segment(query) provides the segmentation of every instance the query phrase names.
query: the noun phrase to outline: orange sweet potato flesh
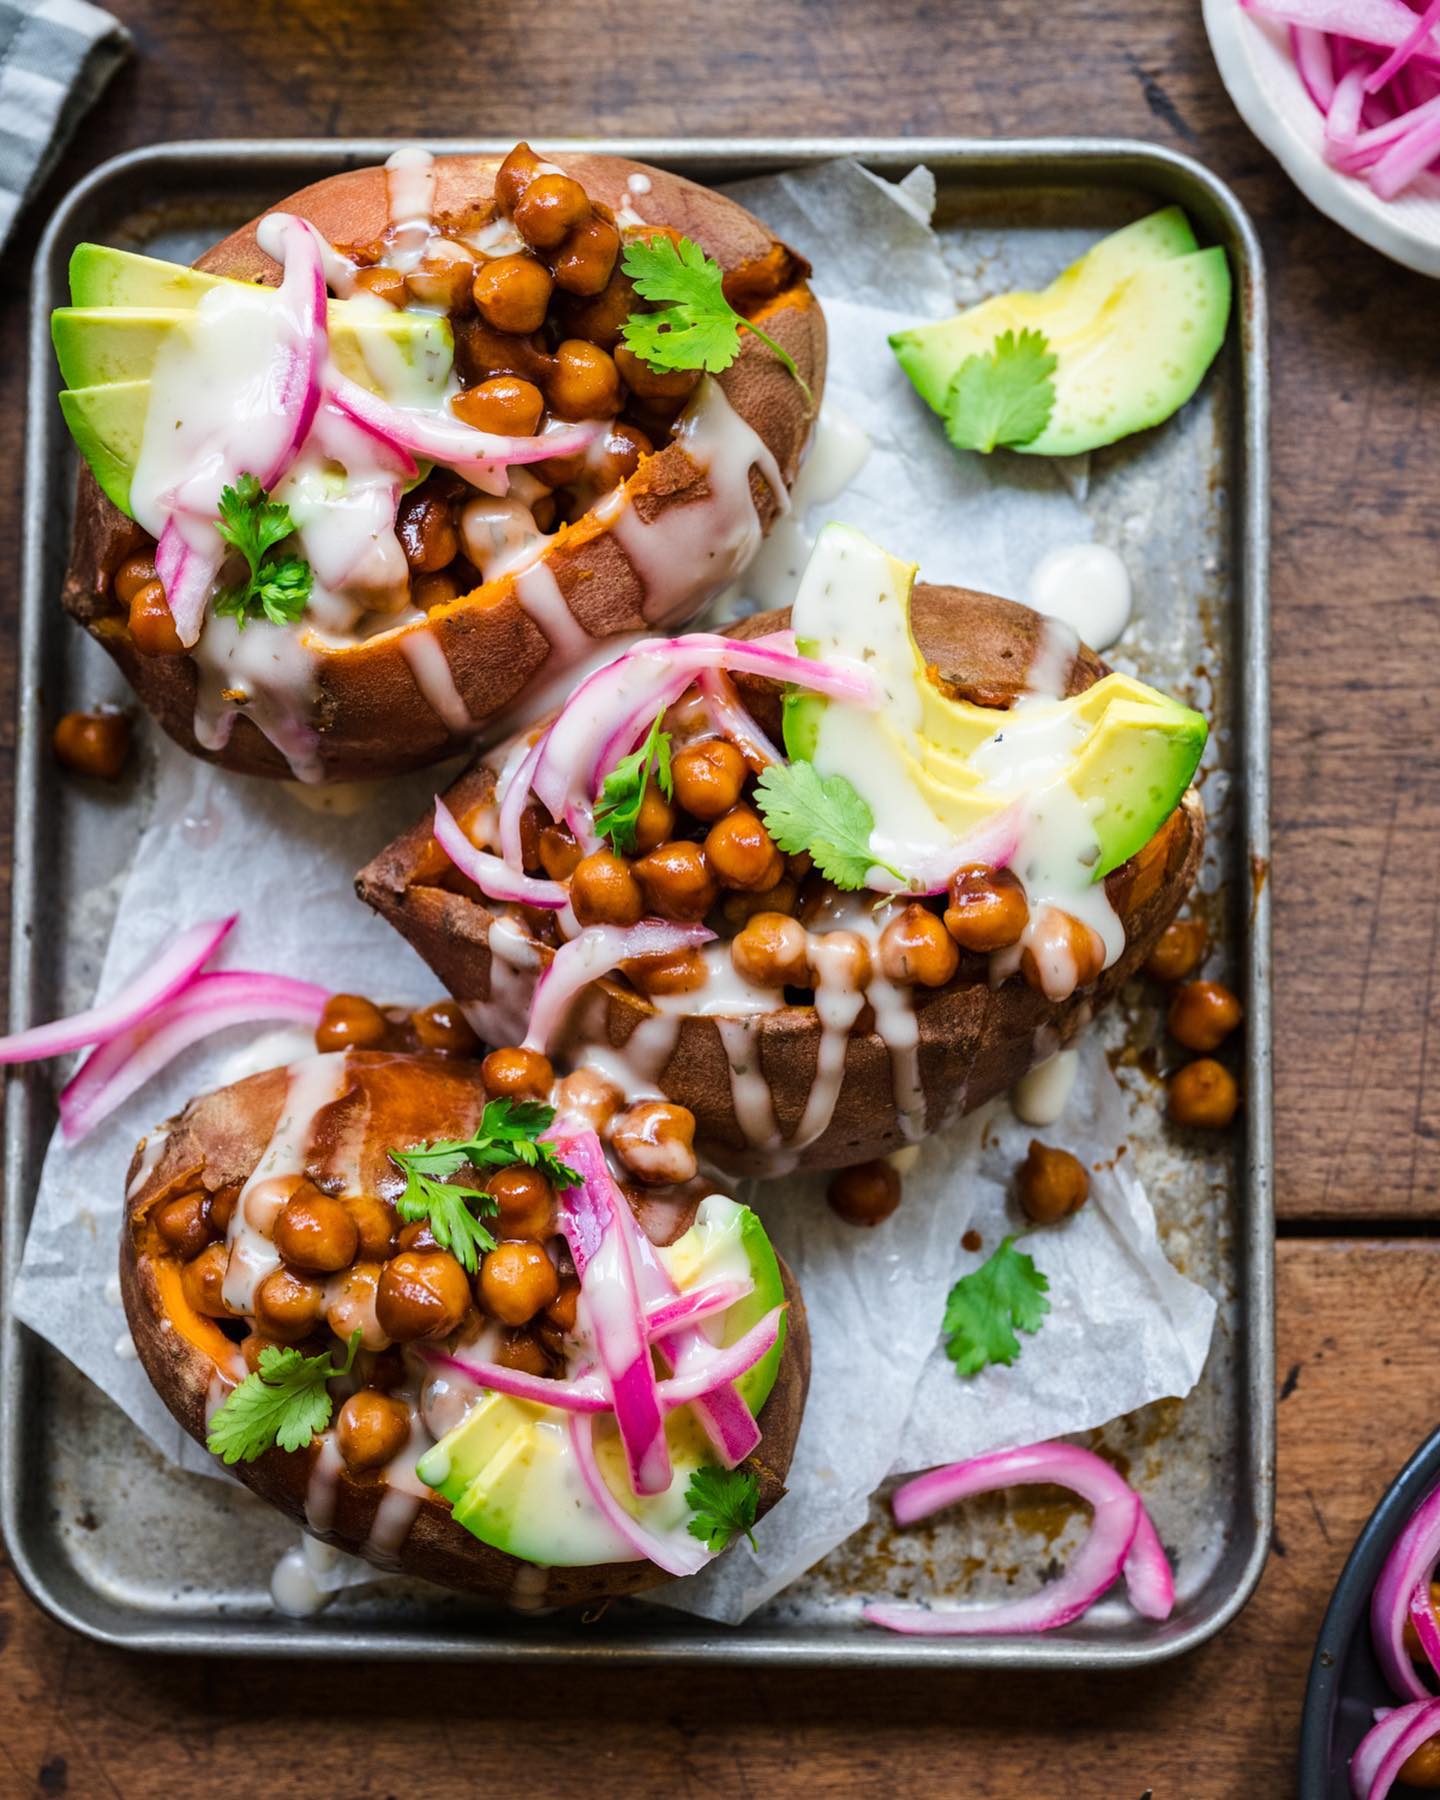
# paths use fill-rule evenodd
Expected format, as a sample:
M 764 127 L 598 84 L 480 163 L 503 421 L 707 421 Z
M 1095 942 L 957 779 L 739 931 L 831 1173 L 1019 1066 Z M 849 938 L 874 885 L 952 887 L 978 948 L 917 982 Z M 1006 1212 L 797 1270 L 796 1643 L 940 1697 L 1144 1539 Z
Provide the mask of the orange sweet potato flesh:
M 148 1376 L 180 1425 L 202 1444 L 217 1365 L 232 1381 L 244 1376 L 243 1360 L 215 1323 L 191 1312 L 179 1288 L 178 1265 L 147 1218 L 161 1199 L 202 1186 L 210 1192 L 248 1178 L 276 1127 L 287 1090 L 286 1070 L 275 1068 L 198 1098 L 162 1128 L 169 1133 L 155 1165 L 127 1197 L 120 1252 L 121 1287 L 131 1333 Z M 355 1166 L 371 1192 L 388 1193 L 401 1178 L 384 1153 L 391 1144 L 415 1141 L 422 1120 L 424 1137 L 468 1136 L 486 1100 L 477 1065 L 394 1053 L 350 1051 L 348 1088 L 322 1115 L 304 1172 L 334 1191 L 336 1169 Z M 381 1566 L 467 1593 L 506 1600 L 530 1566 L 482 1542 L 453 1522 L 449 1503 L 434 1495 L 424 1499 L 398 1555 Z M 764 1440 L 747 1464 L 759 1477 L 762 1513 L 783 1496 L 808 1388 L 810 1351 L 804 1306 L 789 1270 L 781 1264 L 789 1306 L 787 1339 L 776 1384 L 759 1417 Z M 546 1606 L 587 1603 L 644 1590 L 669 1578 L 653 1564 L 641 1561 L 549 1570 L 543 1596 Z M 299 1523 L 304 1523 L 306 1489 L 318 1446 L 291 1454 L 274 1447 L 252 1463 L 236 1463 L 232 1471 L 247 1487 Z M 333 1524 L 321 1537 L 362 1556 L 386 1488 L 375 1473 L 356 1474 L 341 1467 Z M 692 1196 L 688 1210 L 640 1209 L 642 1227 L 664 1218 L 667 1241 L 686 1227 L 695 1207 Z M 142 1144 L 126 1177 L 128 1191 L 139 1173 Z
M 512 576 L 503 576 L 434 611 L 428 620 L 337 649 L 316 649 L 314 717 L 324 780 L 376 778 L 439 760 L 462 746 L 421 692 L 399 643 L 405 632 L 429 628 L 437 637 L 463 705 L 478 726 L 514 705 L 532 683 L 555 676 L 548 639 L 515 598 Z M 286 758 L 242 715 L 221 752 L 201 750 L 192 727 L 198 676 L 189 657 L 145 656 L 138 651 L 110 587 L 117 567 L 146 540 L 138 527 L 115 508 L 82 466 L 71 557 L 61 596 L 67 609 L 112 655 L 148 709 L 184 749 L 243 773 L 289 777 Z M 825 319 L 804 278 L 806 268 L 740 205 L 685 178 L 620 157 L 574 154 L 561 160 L 593 200 L 617 208 L 627 201 L 627 177 L 641 173 L 651 184 L 641 203 L 647 223 L 669 225 L 695 241 L 733 276 L 752 269 L 764 284 L 778 267 L 787 285 L 765 303 L 765 329 L 790 353 L 819 405 L 825 370 Z M 612 525 L 587 514 L 560 532 L 544 556 L 576 621 L 593 637 L 641 630 L 647 618 L 647 586 L 613 535 Z M 730 404 L 764 441 L 789 486 L 797 472 L 815 416 L 800 387 L 755 335 L 743 332 L 737 361 L 717 379 Z M 364 245 L 381 235 L 388 221 L 384 170 L 369 168 L 345 172 L 304 188 L 271 208 L 309 218 L 336 245 Z M 627 480 L 625 502 L 648 521 L 677 507 L 700 506 L 709 492 L 703 472 L 678 443 L 668 443 Z M 437 158 L 435 219 L 444 228 L 460 229 L 489 208 L 499 157 L 451 156 Z M 197 268 L 274 285 L 282 272 L 255 242 L 256 219 L 200 257 Z M 757 467 L 749 478 L 761 526 L 768 530 L 780 506 Z M 694 534 L 695 605 L 705 598 L 706 541 L 698 525 Z
M 1126 927 L 1126 950 L 1095 984 L 1057 1005 L 1016 976 L 992 990 L 979 958 L 963 958 L 958 973 L 945 988 L 913 990 L 919 1030 L 919 1066 L 930 1130 L 1006 1091 L 1032 1065 L 1040 1043 L 1053 1049 L 1073 1040 L 1090 1016 L 1133 976 L 1180 907 L 1198 872 L 1204 837 L 1203 808 L 1193 789 L 1141 854 L 1107 878 L 1110 895 Z M 428 816 L 378 855 L 357 877 L 359 894 L 407 938 L 457 998 L 484 1002 L 491 998 L 490 905 L 479 896 L 434 885 L 434 848 Z M 936 683 L 953 696 L 1006 707 L 1021 693 L 1042 632 L 1039 615 L 1016 603 L 970 590 L 918 585 L 911 614 L 916 638 Z M 772 1157 L 750 1145 L 737 1117 L 729 1063 L 714 1019 L 685 1017 L 673 1051 L 657 1078 L 666 1095 L 696 1114 L 698 1147 L 718 1165 L 739 1173 L 764 1173 Z M 908 1142 L 894 1101 L 890 1050 L 875 1031 L 856 1030 L 849 1038 L 844 1078 L 830 1124 L 798 1157 L 802 1169 L 838 1168 L 885 1154 Z M 821 1032 L 812 1006 L 784 1006 L 762 1018 L 755 1042 L 782 1136 L 795 1132 L 814 1080 Z M 605 1042 L 619 1049 L 654 1008 L 621 981 L 606 981 L 603 1026 Z M 494 786 L 494 770 L 478 759 L 445 796 L 458 818 L 486 800 Z M 760 724 L 779 736 L 779 690 L 764 680 L 743 677 L 738 684 Z M 1067 692 L 1081 693 L 1106 671 L 1100 659 L 1083 646 L 1069 673 Z M 735 629 L 747 638 L 787 624 L 784 612 L 753 616 Z

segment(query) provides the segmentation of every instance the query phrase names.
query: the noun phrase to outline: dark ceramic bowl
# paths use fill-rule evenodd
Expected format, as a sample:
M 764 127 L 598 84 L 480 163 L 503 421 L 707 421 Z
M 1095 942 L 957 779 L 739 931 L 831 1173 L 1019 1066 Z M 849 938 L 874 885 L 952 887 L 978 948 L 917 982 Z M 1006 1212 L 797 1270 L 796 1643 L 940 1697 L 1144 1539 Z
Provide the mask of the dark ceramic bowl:
M 1348 1769 L 1353 1752 L 1374 1721 L 1374 1708 L 1400 1704 L 1383 1679 L 1371 1642 L 1369 1612 L 1371 1597 L 1389 1548 L 1416 1507 L 1440 1478 L 1440 1433 L 1439 1429 L 1424 1442 L 1386 1492 L 1360 1534 L 1336 1586 L 1319 1635 L 1309 1677 L 1300 1740 L 1300 1800 L 1352 1800 Z M 1421 1791 L 1396 1784 L 1395 1796 L 1417 1794 Z

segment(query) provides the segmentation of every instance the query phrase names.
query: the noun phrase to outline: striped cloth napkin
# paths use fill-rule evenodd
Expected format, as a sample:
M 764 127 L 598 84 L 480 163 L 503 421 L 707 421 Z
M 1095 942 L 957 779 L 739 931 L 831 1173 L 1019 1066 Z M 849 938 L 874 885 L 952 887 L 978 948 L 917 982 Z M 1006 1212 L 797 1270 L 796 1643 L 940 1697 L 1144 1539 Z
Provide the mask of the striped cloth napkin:
M 129 35 L 111 15 L 84 0 L 0 0 L 0 248 L 4 243 L 23 204 L 47 174 L 81 118 L 129 51 Z

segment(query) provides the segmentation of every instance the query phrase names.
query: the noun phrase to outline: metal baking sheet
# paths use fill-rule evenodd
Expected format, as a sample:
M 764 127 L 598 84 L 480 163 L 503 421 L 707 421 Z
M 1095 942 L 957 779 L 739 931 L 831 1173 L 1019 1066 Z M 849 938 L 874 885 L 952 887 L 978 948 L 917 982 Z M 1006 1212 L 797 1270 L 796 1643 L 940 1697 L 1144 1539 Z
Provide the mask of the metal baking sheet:
M 1180 1578 L 1176 1614 L 1157 1629 L 1112 1599 L 1068 1630 L 1017 1641 L 897 1639 L 861 1626 L 858 1599 L 917 1581 L 927 1593 L 980 1599 L 1064 1556 L 1084 1520 L 1061 1505 L 992 1501 L 921 1533 L 893 1534 L 878 1496 L 869 1526 L 737 1629 L 634 1602 L 613 1605 L 598 1618 L 522 1617 L 415 1584 L 355 1589 L 303 1624 L 276 1616 L 268 1601 L 268 1575 L 294 1528 L 235 1488 L 182 1475 L 160 1461 L 101 1392 L 5 1314 L 0 1342 L 0 1503 L 8 1552 L 25 1587 L 56 1618 L 100 1641 L 151 1651 L 306 1656 L 1021 1667 L 1132 1667 L 1179 1654 L 1221 1629 L 1250 1596 L 1269 1548 L 1274 1432 L 1268 866 L 1267 387 L 1264 274 L 1253 229 L 1233 194 L 1194 161 L 1148 145 L 1107 140 L 914 140 L 588 141 L 550 146 L 625 153 L 715 184 L 850 154 L 895 180 L 921 161 L 938 177 L 937 227 L 958 277 L 980 277 L 998 248 L 1060 225 L 1099 234 L 1167 201 L 1183 204 L 1206 239 L 1227 246 L 1237 279 L 1236 322 L 1204 391 L 1176 423 L 1095 455 L 1088 502 L 1100 536 L 1140 542 L 1137 586 L 1162 603 L 1136 657 L 1143 674 L 1195 694 L 1217 725 L 1205 794 L 1212 819 L 1208 904 L 1228 979 L 1247 999 L 1247 1107 L 1233 1136 L 1202 1147 L 1168 1144 L 1157 1107 L 1159 1026 L 1153 1000 L 1119 1010 L 1105 1028 L 1119 1075 L 1148 1098 L 1135 1147 L 1172 1259 L 1220 1298 L 1214 1345 L 1203 1381 L 1185 1402 L 1159 1402 L 1100 1435 L 1153 1492 Z M 109 662 L 56 604 L 68 537 L 74 459 L 55 404 L 48 312 L 66 297 L 65 263 L 73 243 L 91 237 L 183 258 L 308 180 L 387 156 L 390 141 L 175 143 L 107 162 L 73 190 L 46 231 L 34 273 L 25 512 L 11 996 L 12 1030 L 88 1001 L 146 793 L 143 766 L 117 792 L 98 794 L 59 780 L 46 748 L 50 723 L 68 706 L 124 696 Z M 11 1070 L 6 1089 L 3 1292 L 9 1293 L 55 1108 L 52 1070 Z M 436 149 L 503 151 L 508 143 L 467 140 Z

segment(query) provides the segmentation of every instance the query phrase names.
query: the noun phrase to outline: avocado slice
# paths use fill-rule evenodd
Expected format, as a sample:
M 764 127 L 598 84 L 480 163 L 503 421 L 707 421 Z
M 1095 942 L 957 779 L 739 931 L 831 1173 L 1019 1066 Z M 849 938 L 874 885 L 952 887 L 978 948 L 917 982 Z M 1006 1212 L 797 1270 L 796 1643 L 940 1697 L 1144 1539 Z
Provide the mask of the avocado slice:
M 193 308 L 204 294 L 217 287 L 250 285 L 171 262 L 94 243 L 81 243 L 72 253 L 68 271 L 72 301 L 76 307 L 122 306 L 136 307 Z
M 120 306 L 57 308 L 51 317 L 52 338 L 63 377 L 70 388 L 83 388 L 107 383 L 149 381 L 160 349 L 173 333 L 189 330 L 195 316 L 193 309 Z M 348 316 L 341 302 L 331 307 L 330 350 L 339 372 L 373 389 L 391 390 L 401 382 L 437 393 L 442 391 L 453 360 L 453 339 L 448 320 L 390 309 L 383 315 Z
M 954 318 L 892 335 L 889 341 L 902 367 L 926 402 L 943 417 L 954 378 L 970 356 L 988 354 L 1003 331 L 1039 330 L 1056 358 L 1054 404 L 1043 432 L 1016 451 L 1033 455 L 1067 455 L 1094 448 L 1165 420 L 1193 394 L 1222 343 L 1232 302 L 1229 263 L 1223 248 L 1198 249 L 1184 212 L 1172 206 L 1102 240 L 1040 293 L 1023 291 L 993 297 Z
M 488 1392 L 416 1464 L 419 1478 L 451 1502 L 455 1521 L 483 1541 L 523 1560 L 553 1566 L 590 1566 L 612 1560 L 633 1560 L 633 1551 L 591 1503 L 572 1453 L 565 1416 L 552 1408 Z M 657 1253 L 681 1293 L 716 1280 L 748 1276 L 753 1291 L 723 1315 L 718 1343 L 732 1343 L 785 1298 L 778 1261 L 760 1219 L 748 1208 L 717 1194 L 702 1201 L 689 1232 Z M 687 1406 L 671 1414 L 665 1423 L 674 1476 L 666 1493 L 639 1499 L 630 1492 L 617 1436 L 596 1434 L 596 1455 L 618 1499 L 656 1534 L 684 1533 L 691 1513 L 685 1490 L 696 1470 L 715 1461 L 712 1447 Z M 784 1320 L 776 1346 L 735 1384 L 746 1405 L 757 1416 L 774 1385 L 784 1344 Z
M 151 387 L 148 381 L 132 381 L 61 391 L 59 401 L 65 421 L 80 452 L 90 466 L 100 487 L 119 510 L 130 515 L 130 484 L 139 454 Z
M 1041 788 L 1063 780 L 1086 806 L 1100 853 L 1091 878 L 1097 881 L 1142 849 L 1182 798 L 1202 755 L 1209 731 L 1203 716 L 1132 677 L 1113 672 L 1080 695 L 1057 701 L 1031 700 L 1022 711 L 1002 711 L 948 698 L 931 682 L 908 621 L 915 566 L 889 555 L 849 525 L 830 524 L 822 528 L 795 601 L 791 622 L 810 655 L 841 654 L 864 662 L 885 692 L 883 707 L 866 710 L 810 695 L 786 703 L 785 732 L 788 754 L 815 762 L 823 774 L 844 774 L 863 795 L 887 836 L 924 843 L 967 834 L 1012 805 L 1019 780 L 1013 755 L 1022 732 L 1036 745 Z M 996 753 L 1007 736 L 1011 745 L 1003 762 Z M 1055 760 L 1068 747 L 1068 764 Z
M 1184 210 L 1172 205 L 1101 239 L 1040 292 L 1019 290 L 994 296 L 951 319 L 892 334 L 889 341 L 902 367 L 926 402 L 942 415 L 953 376 L 969 355 L 987 351 L 1005 330 L 1039 329 L 1052 339 L 1082 326 L 1116 288 L 1143 267 L 1192 253 L 1198 247 Z

